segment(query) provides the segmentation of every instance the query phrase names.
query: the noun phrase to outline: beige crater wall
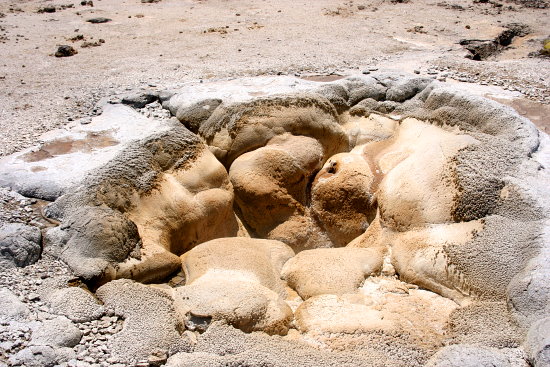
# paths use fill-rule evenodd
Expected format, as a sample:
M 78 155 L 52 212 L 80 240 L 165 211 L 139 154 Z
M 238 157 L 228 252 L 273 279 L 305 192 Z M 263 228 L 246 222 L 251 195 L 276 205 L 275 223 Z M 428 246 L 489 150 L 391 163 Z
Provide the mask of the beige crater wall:
M 239 230 L 237 219 L 233 211 L 233 190 L 225 169 L 209 150 L 204 149 L 191 166 L 164 172 L 158 180 L 157 187 L 150 192 L 134 197 L 133 208 L 127 215 L 136 224 L 142 241 L 141 250 L 141 260 L 129 259 L 118 267 L 116 277 L 138 279 L 143 281 L 172 273 L 181 266 L 178 256 L 199 244 L 215 238 L 236 236 Z
M 263 330 L 269 333 L 286 333 L 293 317 L 297 330 L 317 340 L 327 333 L 404 333 L 421 344 L 424 335 L 435 345 L 444 337 L 448 316 L 460 303 L 466 304 L 473 295 L 464 276 L 448 262 L 444 246 L 452 242 L 457 246 L 471 240 L 483 227 L 482 221 L 453 223 L 454 200 L 460 194 L 453 181 L 453 158 L 461 149 L 478 142 L 456 128 L 440 127 L 411 118 L 400 121 L 377 115 L 364 117 L 346 117 L 342 127 L 354 145 L 349 152 L 325 157 L 323 144 L 313 137 L 283 133 L 270 138 L 265 145 L 242 154 L 233 160 L 228 173 L 229 181 L 215 181 L 233 187 L 237 212 L 251 235 L 283 241 L 229 238 L 203 243 L 182 256 L 187 285 L 177 292 L 176 298 L 183 300 L 179 308 L 187 314 L 200 315 L 223 319 L 244 330 Z M 246 311 L 238 305 L 248 303 Z M 296 257 L 288 246 L 298 252 Z M 227 291 L 231 286 L 236 293 Z M 250 318 L 263 321 L 254 323 Z

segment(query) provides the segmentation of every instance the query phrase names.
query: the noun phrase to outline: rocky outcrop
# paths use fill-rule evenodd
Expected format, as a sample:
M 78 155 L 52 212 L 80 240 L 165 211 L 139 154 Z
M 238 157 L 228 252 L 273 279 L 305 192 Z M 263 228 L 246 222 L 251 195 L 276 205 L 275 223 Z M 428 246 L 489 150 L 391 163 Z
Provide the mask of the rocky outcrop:
M 51 163 L 59 157 L 49 146 L 24 155 L 32 161 L 25 166 L 20 155 L 7 161 L 24 166 L 26 174 L 0 174 L 10 187 L 58 199 L 45 211 L 62 224 L 47 231 L 44 250 L 64 260 L 96 292 L 95 296 L 83 287 L 57 287 L 43 297 L 60 314 L 72 320 L 91 320 L 108 311 L 125 320 L 123 330 L 114 336 L 113 351 L 121 361 L 149 357 L 153 349 L 162 350 L 152 357 L 163 360 L 174 352 L 167 365 L 191 365 L 202 358 L 205 365 L 242 364 L 252 359 L 274 365 L 274 350 L 286 352 L 284 365 L 298 364 L 297 342 L 355 354 L 346 363 L 381 365 L 506 365 L 512 362 L 502 347 L 519 348 L 522 337 L 530 363 L 544 365 L 547 343 L 542 332 L 548 315 L 548 223 L 550 204 L 546 190 L 550 182 L 545 166 L 550 156 L 550 138 L 512 110 L 479 97 L 474 97 L 429 79 L 401 74 L 382 73 L 371 76 L 355 76 L 323 85 L 288 78 L 248 80 L 243 87 L 234 81 L 219 82 L 219 90 L 206 85 L 154 95 L 181 122 L 166 119 L 158 131 L 150 131 L 127 143 L 68 187 L 60 184 L 21 184 L 40 158 Z M 488 317 L 478 316 L 495 304 L 507 320 L 497 336 L 486 338 L 488 331 L 475 329 L 463 317 L 479 320 L 480 328 L 490 330 Z M 138 96 L 125 100 L 130 106 L 144 99 Z M 63 297 L 79 300 L 63 308 Z M 122 106 L 113 109 L 131 114 Z
M 270 334 L 286 334 L 292 319 L 292 311 L 284 301 L 286 294 L 284 284 L 280 278 L 281 267 L 295 254 L 287 245 L 279 241 L 242 238 L 225 238 L 214 240 L 201 244 L 182 256 L 183 267 L 186 275 L 186 285 L 175 290 L 174 295 L 179 312 L 186 317 L 189 323 L 198 318 L 210 321 L 223 320 L 244 331 L 248 332 L 260 330 Z

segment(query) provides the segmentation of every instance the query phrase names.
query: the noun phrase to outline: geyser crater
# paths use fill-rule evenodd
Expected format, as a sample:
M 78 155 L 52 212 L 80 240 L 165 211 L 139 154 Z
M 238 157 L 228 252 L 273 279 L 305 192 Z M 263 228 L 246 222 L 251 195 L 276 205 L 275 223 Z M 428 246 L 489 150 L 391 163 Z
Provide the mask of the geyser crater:
M 292 350 L 281 365 L 288 365 L 303 343 L 341 353 L 359 351 L 352 363 L 421 365 L 445 344 L 478 344 L 480 349 L 467 351 L 500 358 L 502 345 L 518 347 L 526 332 L 548 319 L 549 303 L 548 281 L 546 234 L 549 203 L 543 191 L 549 175 L 539 168 L 548 156 L 548 137 L 510 109 L 482 98 L 471 96 L 429 79 L 399 74 L 383 73 L 371 76 L 353 76 L 326 84 L 290 78 L 258 78 L 191 85 L 176 91 L 131 96 L 103 105 L 103 114 L 87 125 L 76 126 L 62 138 L 61 148 L 47 141 L 39 150 L 24 151 L 1 160 L 0 183 L 28 196 L 53 201 L 45 212 L 62 224 L 47 231 L 45 250 L 62 259 L 95 292 L 95 296 L 125 320 L 123 331 L 113 338 L 113 353 L 130 362 L 159 347 L 175 352 L 174 365 L 208 349 L 217 350 L 205 358 L 213 363 L 228 360 L 211 339 L 228 332 L 223 322 L 247 333 L 258 331 L 284 337 L 276 342 L 280 352 L 260 352 L 268 360 Z M 158 120 L 148 119 L 135 110 L 138 100 L 151 96 L 175 117 Z M 241 346 L 252 336 L 259 349 L 270 343 L 264 336 L 231 335 Z M 428 362 L 435 365 L 448 356 L 445 347 Z M 497 332 L 488 326 L 497 317 L 507 329 Z M 482 328 L 467 332 L 469 320 L 477 318 Z M 108 137 L 92 143 L 82 143 L 94 136 Z M 147 316 L 156 312 L 163 321 Z M 537 351 L 528 356 L 535 361 Z

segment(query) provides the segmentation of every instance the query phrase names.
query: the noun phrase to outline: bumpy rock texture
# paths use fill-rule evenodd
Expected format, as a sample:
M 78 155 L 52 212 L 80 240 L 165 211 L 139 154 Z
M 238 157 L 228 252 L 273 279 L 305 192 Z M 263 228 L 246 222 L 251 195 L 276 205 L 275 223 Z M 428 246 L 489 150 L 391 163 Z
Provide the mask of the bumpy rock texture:
M 23 267 L 37 261 L 41 252 L 41 241 L 42 237 L 39 229 L 35 227 L 12 222 L 11 224 L 5 224 L 0 226 L 0 269 L 14 266 Z
M 195 90 L 169 91 L 149 96 L 130 95 L 122 102 L 136 108 L 156 99 L 180 121 L 166 120 L 160 131 L 147 133 L 128 144 L 104 164 L 93 168 L 45 210 L 61 224 L 47 231 L 44 250 L 64 260 L 95 294 L 84 287 L 51 284 L 42 297 L 56 312 L 75 322 L 87 322 L 109 312 L 124 319 L 124 327 L 112 339 L 113 354 L 120 360 L 162 359 L 169 355 L 168 366 L 271 365 L 317 365 L 422 366 L 511 365 L 512 360 L 525 358 L 537 367 L 548 364 L 546 328 L 549 312 L 550 201 L 546 192 L 550 179 L 546 168 L 550 163 L 550 138 L 512 110 L 482 98 L 469 96 L 430 79 L 390 73 L 352 77 L 324 84 L 287 79 L 259 81 L 257 87 L 223 83 L 223 90 L 197 85 Z M 35 351 L 20 351 L 22 360 Z

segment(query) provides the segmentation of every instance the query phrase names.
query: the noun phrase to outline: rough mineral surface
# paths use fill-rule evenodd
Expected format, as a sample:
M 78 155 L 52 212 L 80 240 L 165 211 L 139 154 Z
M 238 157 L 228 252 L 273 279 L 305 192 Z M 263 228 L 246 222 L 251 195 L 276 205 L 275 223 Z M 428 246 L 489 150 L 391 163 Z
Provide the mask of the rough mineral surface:
M 41 232 L 37 227 L 15 223 L 0 225 L 0 269 L 16 266 L 21 267 L 31 264 L 37 261 L 41 252 Z
M 60 259 L 70 267 L 73 276 L 47 275 L 31 298 L 42 302 L 38 310 L 29 310 L 14 293 L 4 289 L 2 320 L 26 320 L 36 311 L 38 323 L 9 326 L 24 329 L 25 343 L 9 344 L 12 364 L 79 365 L 77 361 L 178 366 L 476 366 L 548 366 L 550 294 L 550 201 L 547 192 L 550 182 L 550 138 L 510 108 L 424 77 L 395 73 L 373 73 L 322 83 L 287 77 L 275 77 L 193 84 L 180 89 L 148 94 L 131 93 L 104 106 L 103 114 L 36 147 L 0 160 L 0 184 L 49 203 L 44 209 L 49 225 L 44 228 L 44 256 Z M 153 104 L 173 118 L 153 119 L 145 111 Z M 27 251 L 20 235 L 10 247 Z M 109 341 L 104 349 L 98 340 Z

